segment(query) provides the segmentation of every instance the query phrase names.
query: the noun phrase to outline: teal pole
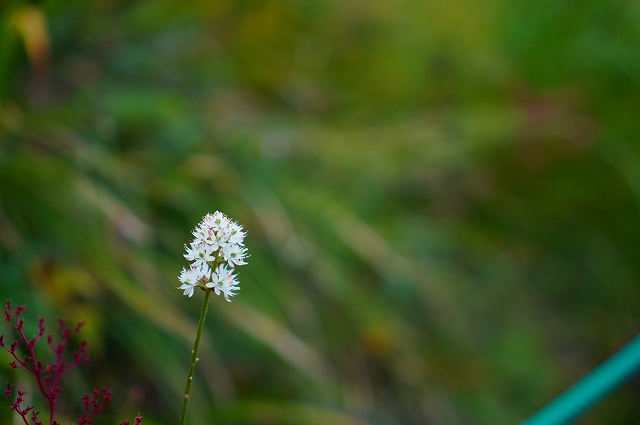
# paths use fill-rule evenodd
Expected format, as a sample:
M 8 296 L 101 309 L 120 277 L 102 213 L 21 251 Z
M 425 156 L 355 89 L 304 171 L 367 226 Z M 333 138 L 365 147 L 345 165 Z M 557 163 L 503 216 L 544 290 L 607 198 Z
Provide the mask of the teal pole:
M 640 333 L 625 346 L 571 387 L 557 397 L 548 404 L 520 425 L 562 425 L 569 424 L 602 399 L 632 377 L 640 368 Z

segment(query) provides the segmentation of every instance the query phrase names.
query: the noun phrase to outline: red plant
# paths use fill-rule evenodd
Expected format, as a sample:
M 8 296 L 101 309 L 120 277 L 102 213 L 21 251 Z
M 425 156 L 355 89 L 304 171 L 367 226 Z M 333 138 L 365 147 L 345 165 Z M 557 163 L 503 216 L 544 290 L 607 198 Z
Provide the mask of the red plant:
M 64 360 L 63 355 L 69 340 L 77 335 L 83 326 L 83 322 L 79 322 L 74 329 L 69 328 L 63 319 L 58 319 L 62 337 L 59 343 L 55 344 L 51 335 L 46 336 L 47 343 L 53 354 L 53 361 L 46 364 L 37 359 L 35 348 L 45 333 L 44 318 L 39 318 L 37 335 L 29 339 L 24 332 L 24 320 L 19 317 L 25 310 L 25 306 L 18 306 L 14 309 L 8 300 L 4 312 L 6 322 L 17 332 L 18 338 L 7 347 L 4 341 L 4 334 L 0 335 L 0 346 L 14 358 L 9 363 L 14 369 L 22 368 L 34 375 L 40 391 L 48 401 L 49 407 L 49 425 L 61 425 L 54 419 L 57 399 L 61 392 L 60 380 L 62 375 L 79 365 L 90 361 L 87 352 L 87 344 L 85 340 L 81 340 L 79 349 L 73 352 L 73 361 Z M 111 391 L 106 388 L 92 390 L 92 395 L 85 394 L 82 398 L 85 407 L 78 420 L 78 425 L 91 425 L 96 415 L 102 411 L 111 398 Z M 18 390 L 14 401 L 11 396 L 14 385 L 8 382 L 4 392 L 10 404 L 10 410 L 14 411 L 20 415 L 25 425 L 45 425 L 38 417 L 39 413 L 32 405 L 22 406 L 26 392 Z M 142 416 L 138 413 L 135 419 L 135 425 L 139 425 L 142 421 Z M 123 421 L 119 425 L 129 425 L 129 421 Z

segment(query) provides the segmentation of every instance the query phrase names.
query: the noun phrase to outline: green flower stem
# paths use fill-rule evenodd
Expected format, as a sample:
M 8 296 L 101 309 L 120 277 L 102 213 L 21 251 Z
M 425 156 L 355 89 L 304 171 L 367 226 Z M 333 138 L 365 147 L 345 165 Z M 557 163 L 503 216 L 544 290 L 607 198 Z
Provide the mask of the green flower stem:
M 585 412 L 624 383 L 634 377 L 640 370 L 640 333 L 633 340 L 571 387 L 548 404 L 534 415 L 520 425 L 563 425 L 572 423 Z
M 185 391 L 180 419 L 180 425 L 186 425 L 187 408 L 189 400 L 189 396 L 195 368 L 196 364 L 198 360 L 197 355 L 206 316 L 208 308 L 209 300 L 212 290 L 207 288 L 205 291 L 205 295 L 200 317 L 196 337 L 194 343 L 189 370 L 186 383 Z

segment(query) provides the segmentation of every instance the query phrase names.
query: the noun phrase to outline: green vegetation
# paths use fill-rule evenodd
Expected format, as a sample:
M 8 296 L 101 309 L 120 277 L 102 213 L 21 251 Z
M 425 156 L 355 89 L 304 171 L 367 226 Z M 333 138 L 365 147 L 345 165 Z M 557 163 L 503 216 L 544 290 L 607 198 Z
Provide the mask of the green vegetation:
M 29 315 L 85 320 L 91 367 L 77 372 L 64 384 L 68 404 L 94 383 L 109 386 L 115 395 L 103 423 L 115 423 L 142 410 L 145 424 L 177 424 L 202 294 L 187 298 L 177 288 L 185 239 L 204 213 L 222 210 L 245 227 L 250 258 L 239 274 L 241 290 L 231 304 L 216 296 L 211 301 L 189 405 L 190 424 L 512 424 L 523 420 L 630 340 L 637 333 L 640 272 L 640 122 L 640 5 L 621 1 L 404 1 L 137 1 L 0 1 L 0 299 L 29 305 Z M 636 381 L 611 395 L 578 422 L 583 425 L 635 423 L 640 392 Z M 17 374 L 1 361 L 0 383 Z M 0 423 L 9 422 L 6 403 L 1 402 Z

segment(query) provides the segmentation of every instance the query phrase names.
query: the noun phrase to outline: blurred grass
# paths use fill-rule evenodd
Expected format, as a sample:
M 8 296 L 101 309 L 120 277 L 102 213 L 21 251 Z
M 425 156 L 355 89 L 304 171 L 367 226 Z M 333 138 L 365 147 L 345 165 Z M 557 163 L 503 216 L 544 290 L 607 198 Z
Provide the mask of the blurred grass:
M 74 2 L 13 0 L 0 4 L 0 294 L 28 306 L 30 315 L 85 320 L 93 363 L 66 387 L 75 396 L 83 390 L 71 384 L 108 385 L 114 390 L 113 423 L 141 409 L 148 423 L 172 423 L 176 418 L 200 304 L 175 290 L 188 233 L 204 213 L 220 209 L 247 227 L 250 265 L 240 272 L 242 290 L 232 304 L 213 300 L 189 415 L 192 423 L 494 424 L 519 422 L 612 353 L 638 332 L 640 158 L 638 121 L 640 9 L 630 2 L 469 2 L 434 2 L 234 1 Z M 580 420 L 579 424 L 627 424 L 637 418 L 637 378 Z M 15 376 L 5 363 L 0 375 Z

